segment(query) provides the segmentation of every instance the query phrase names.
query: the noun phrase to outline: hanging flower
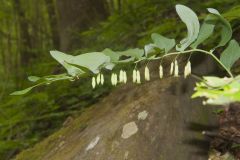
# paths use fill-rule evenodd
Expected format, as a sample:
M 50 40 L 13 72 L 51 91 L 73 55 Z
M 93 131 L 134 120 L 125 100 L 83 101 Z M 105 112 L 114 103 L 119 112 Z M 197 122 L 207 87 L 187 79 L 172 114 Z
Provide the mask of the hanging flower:
M 159 76 L 161 80 L 163 77 L 163 68 L 161 64 L 159 67 Z
M 134 68 L 133 72 L 133 76 L 132 74 L 133 79 L 133 83 L 136 83 L 137 81 L 137 72 Z
M 95 77 L 92 77 L 92 88 L 95 89 L 96 85 L 96 81 Z
M 97 76 L 97 80 L 95 81 L 97 81 L 97 85 L 99 85 L 101 81 L 101 77 L 100 72 Z
M 120 70 L 119 77 L 119 82 L 122 83 L 123 83 L 124 79 L 124 74 L 123 70 Z
M 189 60 L 184 69 L 184 78 L 185 78 L 191 74 L 191 63 Z
M 136 72 L 136 77 L 138 85 L 139 84 L 141 83 L 141 79 L 140 72 L 138 69 Z
M 145 79 L 146 81 L 150 81 L 150 72 L 148 67 L 146 65 L 145 70 Z
M 104 83 L 104 76 L 105 75 L 101 74 L 101 85 L 105 84 Z
M 118 82 L 118 78 L 117 74 L 114 74 L 114 85 L 116 86 Z
M 188 75 L 192 74 L 191 73 L 191 62 L 189 60 L 188 65 Z
M 174 77 L 178 77 L 179 76 L 178 73 L 179 75 L 179 70 L 177 60 L 175 60 L 174 65 Z
M 123 81 L 126 85 L 127 81 L 127 74 L 125 70 L 123 73 Z
M 170 75 L 174 74 L 173 73 L 173 69 L 174 65 L 172 61 L 171 63 L 170 70 Z
M 113 86 L 115 82 L 114 83 L 114 78 L 115 76 L 113 72 L 111 75 L 111 82 Z

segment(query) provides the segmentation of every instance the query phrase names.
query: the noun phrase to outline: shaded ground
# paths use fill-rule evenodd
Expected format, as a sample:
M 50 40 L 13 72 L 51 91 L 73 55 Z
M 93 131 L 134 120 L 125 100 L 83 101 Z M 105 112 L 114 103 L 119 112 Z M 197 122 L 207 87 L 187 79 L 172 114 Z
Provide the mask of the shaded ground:
M 190 97 L 193 89 L 194 81 L 190 78 L 186 80 L 179 78 L 166 78 L 162 80 L 157 79 L 139 86 L 133 85 L 129 85 L 121 86 L 100 102 L 87 110 L 75 120 L 70 119 L 65 123 L 65 127 L 32 148 L 23 152 L 17 156 L 16 160 L 111 160 L 189 160 L 206 160 L 209 145 L 208 141 L 204 140 L 200 132 L 205 129 L 198 126 L 207 126 L 214 123 L 213 116 L 211 107 L 202 106 L 200 100 L 191 100 Z

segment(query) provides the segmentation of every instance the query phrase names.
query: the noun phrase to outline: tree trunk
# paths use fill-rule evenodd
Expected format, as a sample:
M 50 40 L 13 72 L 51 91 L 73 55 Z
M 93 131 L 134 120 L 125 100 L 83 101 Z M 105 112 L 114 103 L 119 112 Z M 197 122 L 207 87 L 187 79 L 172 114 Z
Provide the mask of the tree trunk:
M 59 32 L 58 23 L 56 9 L 55 5 L 54 0 L 45 0 L 45 1 L 47 8 L 50 24 L 51 36 L 52 34 L 53 47 L 56 49 L 60 49 L 60 43 Z
M 20 33 L 19 37 L 20 45 L 19 49 L 20 55 L 20 62 L 22 66 L 26 66 L 28 65 L 30 60 L 33 56 L 33 55 L 30 50 L 31 50 L 32 47 L 31 42 L 31 38 L 29 32 L 29 24 L 28 24 L 24 10 L 22 8 L 20 0 L 14 0 L 14 7 L 17 14 L 19 25 L 19 35 Z
M 108 14 L 106 7 L 105 0 L 57 0 L 57 5 L 59 17 L 59 21 L 60 39 L 60 50 L 63 51 L 68 51 L 73 50 L 79 48 L 80 45 L 81 47 L 81 38 L 79 34 L 82 31 L 86 29 L 90 26 L 96 24 L 96 21 L 97 22 L 106 18 Z

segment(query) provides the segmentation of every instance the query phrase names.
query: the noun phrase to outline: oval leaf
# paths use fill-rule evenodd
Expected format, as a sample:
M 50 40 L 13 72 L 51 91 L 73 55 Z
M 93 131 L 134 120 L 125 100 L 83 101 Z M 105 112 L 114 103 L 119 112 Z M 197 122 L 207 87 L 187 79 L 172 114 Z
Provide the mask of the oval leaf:
M 208 8 L 208 10 L 211 14 L 217 18 L 220 23 L 222 29 L 221 32 L 221 40 L 217 46 L 215 48 L 219 47 L 224 46 L 228 43 L 232 36 L 232 29 L 230 23 L 225 19 L 221 15 L 217 10 L 212 8 Z
M 220 57 L 220 60 L 226 67 L 227 68 L 230 70 L 233 65 L 240 57 L 240 48 L 238 42 L 235 40 L 231 40 L 228 46 L 223 52 Z
M 176 5 L 176 10 L 178 14 L 182 21 L 186 24 L 188 32 L 187 35 L 187 37 L 180 41 L 180 44 L 176 46 L 176 50 L 179 51 L 183 51 L 190 45 L 195 41 L 198 36 L 200 26 L 197 15 L 189 8 L 183 5 Z
M 154 32 L 151 36 L 152 39 L 156 47 L 160 48 L 158 49 L 163 49 L 165 53 L 168 53 L 175 45 L 175 41 L 174 39 L 170 39 L 163 36 L 159 34 L 155 33 Z

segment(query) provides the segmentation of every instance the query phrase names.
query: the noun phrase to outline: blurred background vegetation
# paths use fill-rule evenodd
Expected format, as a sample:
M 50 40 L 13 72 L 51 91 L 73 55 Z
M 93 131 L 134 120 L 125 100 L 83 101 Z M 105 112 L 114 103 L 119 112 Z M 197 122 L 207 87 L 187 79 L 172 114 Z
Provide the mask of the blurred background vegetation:
M 149 42 L 151 33 L 156 32 L 172 38 L 179 38 L 179 36 L 184 35 L 184 26 L 176 16 L 174 5 L 180 3 L 188 6 L 198 13 L 200 17 L 206 13 L 206 8 L 211 7 L 216 9 L 223 13 L 224 17 L 230 21 L 234 31 L 234 38 L 240 41 L 240 0 L 203 0 L 199 1 L 193 0 L 0 0 L 0 95 L 0 160 L 7 160 L 12 158 L 22 150 L 30 147 L 42 139 L 60 128 L 68 117 L 73 117 L 81 114 L 85 108 L 89 106 L 108 94 L 111 90 L 109 83 L 106 87 L 97 89 L 93 92 L 91 88 L 91 83 L 87 80 L 78 80 L 74 82 L 59 82 L 50 86 L 35 89 L 33 93 L 19 97 L 9 96 L 10 92 L 29 86 L 26 77 L 32 75 L 44 76 L 45 75 L 62 73 L 63 69 L 49 55 L 49 50 L 59 50 L 71 54 L 79 54 L 91 51 L 100 51 L 106 48 L 111 48 L 115 50 L 123 50 L 134 47 L 140 47 Z M 214 42 L 214 38 L 210 41 Z

